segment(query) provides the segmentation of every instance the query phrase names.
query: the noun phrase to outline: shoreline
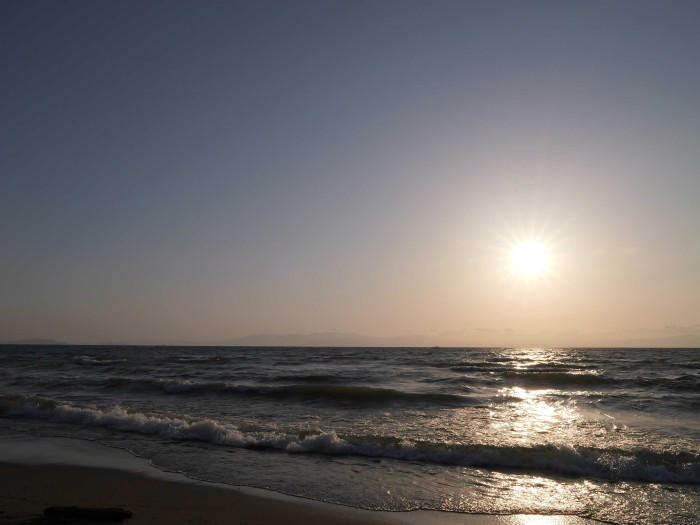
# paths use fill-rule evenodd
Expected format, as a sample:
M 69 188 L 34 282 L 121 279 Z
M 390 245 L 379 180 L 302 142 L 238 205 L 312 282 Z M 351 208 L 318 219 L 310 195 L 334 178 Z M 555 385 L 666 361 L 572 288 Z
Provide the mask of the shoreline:
M 389 524 L 394 522 L 373 516 L 372 512 L 349 508 L 343 511 L 331 511 L 308 502 L 287 502 L 220 487 L 154 478 L 127 471 L 83 466 L 55 465 L 26 465 L 0 462 L 0 524 L 24 523 L 41 515 L 44 509 L 51 506 L 118 507 L 133 512 L 128 524 L 212 524 L 235 523 L 258 524 L 287 522 L 317 524 L 333 522 L 339 525 L 368 524 Z
M 203 481 L 158 469 L 147 460 L 120 449 L 94 442 L 71 438 L 40 438 L 16 435 L 2 437 L 3 445 L 0 452 L 0 525 L 19 524 L 39 516 L 48 506 L 120 507 L 132 512 L 134 516 L 125 523 L 136 525 L 145 524 L 246 524 L 289 523 L 349 525 L 363 524 L 374 525 L 415 525 L 427 523 L 443 525 L 591 525 L 600 522 L 574 516 L 506 515 L 472 514 L 422 510 L 405 512 L 373 511 L 288 495 L 264 489 Z

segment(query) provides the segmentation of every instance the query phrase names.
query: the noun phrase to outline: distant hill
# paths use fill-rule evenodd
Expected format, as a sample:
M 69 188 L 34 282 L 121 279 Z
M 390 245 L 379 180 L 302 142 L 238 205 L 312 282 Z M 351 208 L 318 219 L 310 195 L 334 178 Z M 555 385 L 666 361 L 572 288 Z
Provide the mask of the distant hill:
M 1 342 L 0 344 L 15 345 L 67 345 L 68 343 L 61 341 L 49 339 L 43 339 L 37 338 L 35 339 L 24 339 L 9 341 Z
M 222 343 L 227 346 L 318 346 L 369 347 L 376 346 L 389 347 L 418 346 L 432 346 L 431 340 L 425 336 L 408 336 L 382 337 L 348 333 L 334 332 L 324 332 L 320 333 L 300 334 L 260 334 L 228 340 Z

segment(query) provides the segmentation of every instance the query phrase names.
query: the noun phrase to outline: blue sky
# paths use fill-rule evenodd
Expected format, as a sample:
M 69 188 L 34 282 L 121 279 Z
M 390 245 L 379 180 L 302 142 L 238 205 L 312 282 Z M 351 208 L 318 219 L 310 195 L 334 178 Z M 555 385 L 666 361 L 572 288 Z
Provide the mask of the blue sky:
M 700 103 L 700 39 L 696 25 L 700 10 L 695 2 L 233 2 L 126 2 L 7 2 L 0 7 L 3 51 L 0 220 L 1 261 L 0 336 L 6 340 L 44 336 L 74 342 L 214 343 L 260 333 L 350 332 L 383 336 L 428 336 L 439 344 L 611 344 L 663 335 L 693 336 L 700 332 Z M 534 283 L 512 278 L 505 263 L 514 244 L 536 236 L 553 255 L 551 269 Z

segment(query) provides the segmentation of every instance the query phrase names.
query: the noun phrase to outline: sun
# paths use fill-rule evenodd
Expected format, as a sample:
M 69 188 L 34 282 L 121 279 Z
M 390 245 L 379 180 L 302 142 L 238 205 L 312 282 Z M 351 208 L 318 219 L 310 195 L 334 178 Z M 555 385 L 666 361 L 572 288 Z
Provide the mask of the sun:
M 513 249 L 511 257 L 511 262 L 513 270 L 519 275 L 523 277 L 533 277 L 541 275 L 549 265 L 549 256 L 548 251 L 544 245 L 538 242 L 532 241 L 518 243 Z

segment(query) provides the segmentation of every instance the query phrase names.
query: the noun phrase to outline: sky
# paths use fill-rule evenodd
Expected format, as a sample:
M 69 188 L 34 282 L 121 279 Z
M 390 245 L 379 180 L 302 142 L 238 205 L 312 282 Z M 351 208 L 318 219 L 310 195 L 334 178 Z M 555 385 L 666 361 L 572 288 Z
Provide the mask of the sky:
M 313 2 L 47 2 L 25 1 L 0 4 L 2 79 L 0 86 L 0 341 L 45 338 L 75 343 L 223 344 L 275 334 L 275 343 L 298 343 L 305 334 L 322 334 L 324 344 L 342 344 L 351 334 L 374 344 L 617 346 L 700 346 L 700 17 L 698 2 L 499 2 L 391 1 Z M 510 263 L 516 245 L 534 241 L 547 252 L 547 267 L 534 277 L 519 276 Z

